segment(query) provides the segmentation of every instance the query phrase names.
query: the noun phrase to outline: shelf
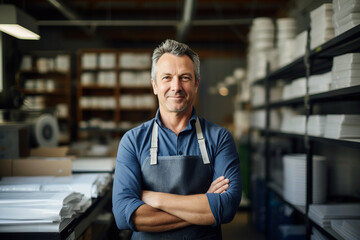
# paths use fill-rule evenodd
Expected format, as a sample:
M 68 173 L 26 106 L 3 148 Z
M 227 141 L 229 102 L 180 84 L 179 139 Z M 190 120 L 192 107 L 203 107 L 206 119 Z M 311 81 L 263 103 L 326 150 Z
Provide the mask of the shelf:
M 309 140 L 325 144 L 330 144 L 334 145 L 347 147 L 360 149 L 360 139 L 334 139 L 321 137 L 313 136 L 309 136 Z
M 262 128 L 251 128 L 250 131 L 259 131 L 264 137 L 264 146 L 263 153 L 266 184 L 268 191 L 265 192 L 265 216 L 269 216 L 269 192 L 271 191 L 278 195 L 278 197 L 304 215 L 307 225 L 307 232 L 306 239 L 310 239 L 311 226 L 315 228 L 331 239 L 343 239 L 336 232 L 331 229 L 321 227 L 312 221 L 306 211 L 309 206 L 309 199 L 307 199 L 305 206 L 294 206 L 284 199 L 283 189 L 270 180 L 272 171 L 271 167 L 272 159 L 271 141 L 273 136 L 279 136 L 284 138 L 288 141 L 293 140 L 299 140 L 304 142 L 298 146 L 292 146 L 292 152 L 297 152 L 301 151 L 306 153 L 306 192 L 311 195 L 313 179 L 313 166 L 312 162 L 313 156 L 319 152 L 324 152 L 334 148 L 334 155 L 335 159 L 341 160 L 341 147 L 352 148 L 358 150 L 360 149 L 360 139 L 334 139 L 317 136 L 306 135 L 305 133 L 289 133 L 270 129 L 271 124 L 267 124 Z M 313 75 L 324 73 L 331 71 L 333 64 L 333 57 L 354 52 L 360 52 L 360 24 L 344 33 L 322 44 L 322 45 L 311 51 L 307 50 L 305 55 L 278 69 L 267 74 L 267 76 L 252 83 L 251 86 L 260 85 L 269 88 L 279 81 L 289 82 L 294 79 L 305 77 L 309 79 Z M 310 117 L 312 113 L 327 114 L 333 114 L 337 113 L 358 114 L 358 105 L 360 102 L 360 86 L 353 86 L 339 89 L 333 89 L 325 92 L 315 93 L 287 100 L 281 100 L 274 102 L 269 102 L 270 95 L 267 95 L 266 102 L 259 106 L 252 107 L 251 110 L 266 110 L 264 118 L 259 120 L 267 121 L 271 120 L 271 109 L 287 106 L 285 107 L 291 107 L 295 110 L 305 111 L 306 117 Z M 356 163 L 358 159 L 356 155 L 357 151 L 350 151 L 355 154 L 348 154 L 349 161 Z M 266 94 L 271 93 L 270 89 L 266 89 Z M 350 180 L 356 182 L 355 177 Z M 309 81 L 306 82 L 308 88 Z M 299 109 L 296 107 L 304 107 Z
M 310 52 L 310 60 L 315 61 L 312 65 L 311 74 L 316 74 L 323 73 L 327 71 L 331 71 L 332 64 L 332 60 L 329 60 L 328 58 L 352 52 L 360 52 L 360 24 L 346 32 L 330 40 L 316 48 Z M 294 79 L 306 76 L 306 70 L 304 62 L 304 58 L 303 56 L 296 59 L 292 62 L 287 65 L 280 68 L 272 72 L 268 75 L 267 79 L 271 81 L 281 79 Z M 253 84 L 254 85 L 264 84 L 266 78 L 256 80 Z
M 296 105 L 303 104 L 304 102 L 304 97 L 299 97 L 295 98 L 286 100 L 282 100 L 274 102 L 270 102 L 269 105 L 270 108 L 276 108 L 286 106 L 292 105 Z
M 62 117 L 56 117 L 65 127 L 60 129 L 61 133 L 59 134 L 67 137 L 62 138 L 68 140 L 65 144 L 70 142 L 72 138 L 71 133 L 74 119 L 73 117 L 72 98 L 71 93 L 72 89 L 71 84 L 71 55 L 69 52 L 49 51 L 38 51 L 32 52 L 24 53 L 24 65 L 22 64 L 23 69 L 19 69 L 15 74 L 16 88 L 24 97 L 24 102 L 28 104 L 26 107 L 31 107 L 35 109 L 42 108 L 42 102 L 38 101 L 35 97 L 39 97 L 45 100 L 46 106 L 48 108 L 52 108 L 55 110 L 59 107 L 66 112 L 66 118 Z M 53 65 L 58 58 L 60 57 L 57 68 L 51 67 L 50 61 Z M 62 107 L 66 105 L 66 110 Z M 62 130 L 67 128 L 67 131 Z M 43 59 L 41 62 L 38 60 Z
M 360 84 L 359 86 L 355 86 L 344 88 L 339 89 L 331 90 L 330 91 L 316 94 L 310 95 L 309 98 L 310 101 L 315 102 L 332 99 L 347 98 L 352 97 L 360 99 Z
M 299 205 L 295 205 L 291 203 L 290 203 L 284 198 L 283 193 L 283 189 L 278 185 L 275 183 L 271 182 L 267 184 L 267 187 L 270 189 L 279 196 L 282 200 L 283 201 L 290 206 L 305 216 L 306 212 L 305 206 Z
M 269 133 L 274 136 L 281 136 L 285 137 L 298 138 L 304 138 L 304 134 L 295 133 L 287 132 L 283 132 L 279 130 L 269 130 Z
M 67 75 L 70 73 L 63 71 L 56 71 L 56 70 L 44 72 L 36 71 L 38 70 L 35 69 L 31 70 L 19 70 L 18 72 L 19 74 L 30 75 L 46 76 L 53 75 L 59 75 L 64 76 L 62 75 Z
M 125 133 L 127 131 L 131 129 L 132 128 L 116 128 L 108 129 L 102 128 L 91 127 L 87 128 L 79 128 L 80 131 L 87 132 L 111 132 L 109 133 L 116 132 Z
M 360 99 L 360 85 L 356 86 L 355 86 L 344 88 L 331 90 L 326 92 L 318 93 L 309 95 L 309 101 L 313 102 L 317 102 L 342 99 Z M 305 99 L 305 95 L 301 97 L 293 98 L 294 99 L 282 100 L 278 101 L 269 103 L 269 108 L 276 108 L 286 106 L 304 104 Z M 251 108 L 254 110 L 266 109 L 266 105 L 265 104 L 257 106 Z
M 309 217 L 309 219 L 310 219 L 313 226 L 314 227 L 320 231 L 321 233 L 325 234 L 325 236 L 331 239 L 341 240 L 345 240 L 345 239 L 341 237 L 338 233 L 333 230 L 334 229 L 322 227 L 320 226 Z
M 106 108 L 108 109 L 104 108 L 81 108 L 81 111 L 98 111 L 103 112 L 101 111 L 105 112 L 112 111 L 116 111 L 116 109 L 114 108 Z
M 320 58 L 325 57 L 327 58 L 336 56 L 352 52 L 359 52 L 360 50 L 360 25 L 358 25 L 351 29 L 338 36 L 337 36 L 318 47 L 311 51 L 310 56 L 313 57 Z
M 152 93 L 152 87 L 150 83 L 150 73 L 148 78 L 149 83 L 145 85 L 145 81 L 143 71 L 151 72 L 151 51 L 146 49 L 83 49 L 78 51 L 77 60 L 78 58 L 77 79 L 78 86 L 77 97 L 77 103 L 78 107 L 77 116 L 77 123 L 79 127 L 81 122 L 88 122 L 96 118 L 113 122 L 117 127 L 122 121 L 127 121 L 133 123 L 142 122 L 150 119 L 157 108 L 157 103 L 150 107 L 147 100 L 147 104 L 139 105 L 140 101 L 138 97 L 143 97 Z M 99 65 L 93 68 L 83 68 L 84 56 L 90 53 L 100 60 L 100 56 L 105 53 L 115 55 L 115 62 L 111 69 L 105 69 Z M 115 104 L 109 105 L 113 109 L 94 108 L 89 105 L 81 105 L 81 101 L 83 97 L 106 97 Z M 127 129 L 107 129 L 79 128 L 79 133 L 88 132 L 97 133 L 110 132 L 123 134 Z M 111 83 L 115 86 L 101 86 L 103 79 L 97 74 L 102 71 L 114 72 Z M 92 81 L 84 84 L 81 81 L 83 73 L 90 73 L 94 75 Z M 121 104 L 127 102 L 121 97 L 125 95 L 129 97 L 135 97 L 130 99 L 125 99 L 130 103 L 136 106 L 124 107 Z M 123 75 L 124 72 L 129 72 L 129 75 Z M 138 67 L 141 62 L 145 66 Z M 81 106 L 88 106 L 86 109 Z
M 54 90 L 50 91 L 44 90 L 31 90 L 23 89 L 19 89 L 20 92 L 26 95 L 51 95 L 49 94 L 58 95 L 66 95 L 68 94 L 67 90 Z
M 82 85 L 81 88 L 85 90 L 88 89 L 95 90 L 93 89 L 97 90 L 99 89 L 106 90 L 115 90 L 113 89 L 117 87 L 115 86 L 110 86 L 94 85 Z

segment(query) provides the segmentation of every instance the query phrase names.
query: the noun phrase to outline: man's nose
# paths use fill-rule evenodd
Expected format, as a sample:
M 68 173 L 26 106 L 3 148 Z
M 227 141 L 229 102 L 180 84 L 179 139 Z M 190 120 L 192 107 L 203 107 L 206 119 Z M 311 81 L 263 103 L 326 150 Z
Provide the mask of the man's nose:
M 181 88 L 181 81 L 179 77 L 178 76 L 174 76 L 171 82 L 171 89 L 176 92 L 180 90 Z

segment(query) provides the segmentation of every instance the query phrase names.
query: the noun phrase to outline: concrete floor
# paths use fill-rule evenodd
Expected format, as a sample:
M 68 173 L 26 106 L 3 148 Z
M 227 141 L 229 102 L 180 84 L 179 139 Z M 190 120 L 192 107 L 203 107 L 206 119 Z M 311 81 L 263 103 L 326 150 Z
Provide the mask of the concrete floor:
M 248 212 L 238 211 L 238 212 L 232 222 L 231 222 L 227 224 L 223 224 L 222 227 L 223 240 L 264 240 L 265 238 L 264 234 L 262 234 L 256 231 L 254 227 L 250 223 L 250 213 Z

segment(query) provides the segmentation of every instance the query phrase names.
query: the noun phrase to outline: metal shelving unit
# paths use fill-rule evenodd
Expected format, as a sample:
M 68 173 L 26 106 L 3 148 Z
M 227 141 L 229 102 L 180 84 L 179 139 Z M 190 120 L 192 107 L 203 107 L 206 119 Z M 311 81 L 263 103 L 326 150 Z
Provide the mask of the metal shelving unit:
M 254 82 L 253 85 L 261 85 L 265 87 L 266 96 L 264 105 L 253 107 L 252 110 L 265 110 L 266 114 L 265 129 L 251 128 L 251 131 L 258 131 L 265 137 L 265 179 L 267 188 L 265 194 L 267 214 L 269 213 L 269 191 L 274 192 L 280 199 L 303 215 L 307 230 L 307 239 L 310 239 L 312 228 L 314 227 L 331 239 L 342 239 L 337 233 L 330 229 L 325 229 L 319 226 L 308 217 L 309 206 L 312 202 L 312 160 L 314 148 L 314 144 L 320 144 L 324 146 L 339 146 L 349 148 L 360 149 L 360 140 L 338 139 L 333 139 L 322 137 L 308 135 L 307 132 L 303 134 L 288 133 L 270 129 L 270 111 L 277 108 L 297 106 L 304 107 L 306 118 L 313 114 L 313 108 L 315 104 L 322 104 L 334 101 L 340 102 L 351 101 L 360 102 L 360 86 L 356 86 L 332 90 L 325 92 L 313 94 L 306 93 L 305 96 L 287 100 L 272 102 L 269 101 L 270 88 L 271 84 L 281 79 L 287 81 L 302 77 L 306 77 L 308 87 L 308 80 L 310 75 L 318 74 L 331 71 L 332 65 L 332 57 L 340 55 L 355 52 L 360 52 L 360 26 L 357 26 L 312 50 L 308 47 L 307 52 L 303 58 L 298 58 L 291 63 L 273 72 L 270 72 L 264 79 L 260 79 Z M 305 147 L 307 159 L 306 162 L 307 179 L 306 190 L 307 194 L 306 205 L 301 207 L 292 204 L 284 199 L 282 189 L 270 180 L 270 154 L 269 156 L 270 138 L 274 136 L 288 138 L 303 141 Z M 268 227 L 267 222 L 264 226 Z M 359 114 L 358 110 L 354 111 Z M 310 40 L 308 38 L 308 46 Z

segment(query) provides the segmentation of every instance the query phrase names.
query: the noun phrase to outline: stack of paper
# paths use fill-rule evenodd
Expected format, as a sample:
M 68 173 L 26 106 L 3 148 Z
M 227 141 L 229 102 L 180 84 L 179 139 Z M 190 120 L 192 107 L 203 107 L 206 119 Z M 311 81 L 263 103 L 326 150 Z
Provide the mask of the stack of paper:
M 305 239 L 306 235 L 306 229 L 305 225 L 279 225 L 278 228 L 279 233 L 279 237 L 276 239 Z
M 327 73 L 316 75 L 311 75 L 309 78 L 309 93 L 312 94 L 329 91 L 331 86 L 332 80 L 332 72 L 327 72 Z
M 3 177 L 0 182 L 0 191 L 34 191 L 36 188 L 40 191 L 68 191 L 79 192 L 83 194 L 88 199 L 97 197 L 103 192 L 105 188 L 111 180 L 111 175 L 107 173 L 99 173 L 97 174 L 74 174 L 71 176 L 63 176 L 55 177 L 51 176 L 37 177 Z
M 306 201 L 306 154 L 289 154 L 283 156 L 284 176 L 284 198 L 289 202 L 296 205 L 305 205 Z M 313 201 L 318 203 L 326 201 L 326 162 L 325 157 L 321 156 L 313 156 Z
M 337 36 L 360 24 L 360 2 L 357 0 L 349 0 L 345 1 L 339 0 L 333 0 L 333 12 L 334 10 L 333 22 L 335 30 L 335 35 Z
M 259 110 L 255 111 L 252 111 L 250 117 L 250 124 L 252 127 L 259 128 L 265 128 L 266 118 L 266 114 L 265 110 Z
M 251 88 L 251 105 L 253 106 L 257 106 L 265 104 L 265 96 L 266 96 L 265 92 L 265 88 L 262 86 L 256 85 Z
M 325 131 L 326 120 L 326 116 L 324 115 L 312 115 L 308 117 L 307 129 L 308 135 L 319 136 L 323 136 Z
M 294 45 L 295 45 L 296 29 L 296 23 L 295 19 L 291 18 L 280 18 L 276 20 L 277 32 L 276 38 L 277 40 L 278 65 L 278 67 L 281 67 L 291 62 L 293 58 L 293 52 L 295 48 Z
M 72 161 L 72 172 L 113 172 L 115 167 L 116 158 L 114 157 L 100 157 L 102 158 L 96 157 L 86 157 L 88 158 L 82 157 L 78 157 Z
M 281 126 L 281 131 L 284 132 L 294 133 L 303 134 L 305 133 L 306 121 L 306 116 L 304 115 L 284 115 L 282 119 Z
M 308 33 L 307 31 L 303 31 L 296 36 L 295 41 L 295 48 L 293 54 L 293 60 L 294 60 L 305 55 L 306 49 L 306 45 L 307 41 Z
M 294 80 L 289 84 L 285 85 L 285 86 L 283 89 L 283 94 L 282 96 L 283 100 L 292 99 L 292 98 L 301 97 L 305 95 L 306 93 L 306 78 L 299 78 Z
M 313 227 L 312 230 L 311 240 L 329 240 L 328 238 L 323 235 L 320 231 Z
M 52 232 L 58 232 L 72 221 L 70 220 L 75 217 L 78 213 L 85 211 L 90 204 L 90 201 L 83 198 L 83 194 L 72 192 L 34 192 L 29 191 L 25 192 L 0 192 L 0 232 Z
M 327 115 L 326 118 L 325 132 L 324 135 L 327 138 L 360 138 L 360 115 L 338 114 L 334 115 Z
M 346 219 L 348 220 L 331 220 L 331 228 L 334 230 L 341 236 L 346 240 L 351 240 L 356 239 L 360 237 L 360 219 L 358 220 L 352 220 Z
M 247 79 L 251 82 L 261 78 L 265 77 L 267 73 L 267 62 L 272 63 L 276 62 L 276 56 L 271 52 L 275 52 L 274 47 L 275 32 L 274 34 L 275 27 L 271 18 L 260 17 L 262 18 L 255 18 L 252 23 L 248 37 L 250 43 L 247 58 L 248 65 L 247 66 Z
M 332 77 L 332 89 L 336 89 L 341 88 L 348 87 L 360 84 L 360 53 L 350 53 L 342 55 L 336 57 L 335 56 L 333 60 Z
M 321 5 L 321 6 L 310 12 L 311 26 L 311 32 L 310 30 L 311 40 L 310 44 L 311 50 L 315 48 L 334 37 L 334 29 L 332 21 L 333 13 L 332 4 L 330 3 L 326 3 Z
M 309 217 L 320 226 L 326 228 L 330 228 L 331 226 L 331 221 L 333 220 L 346 219 L 360 219 L 360 204 L 356 203 L 352 204 L 348 203 L 350 204 L 321 204 L 323 205 L 311 204 L 309 207 Z

